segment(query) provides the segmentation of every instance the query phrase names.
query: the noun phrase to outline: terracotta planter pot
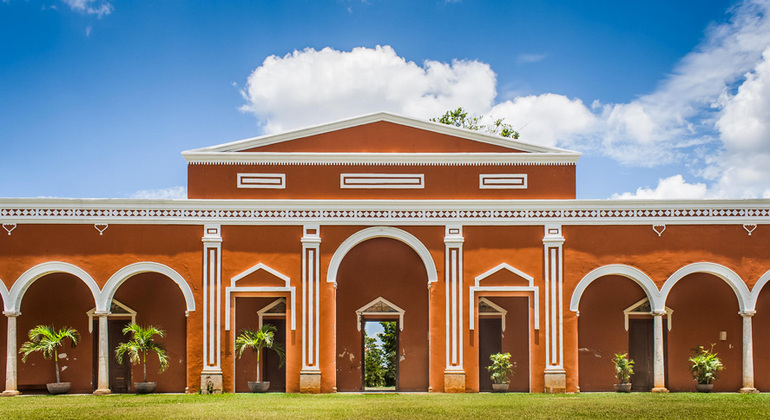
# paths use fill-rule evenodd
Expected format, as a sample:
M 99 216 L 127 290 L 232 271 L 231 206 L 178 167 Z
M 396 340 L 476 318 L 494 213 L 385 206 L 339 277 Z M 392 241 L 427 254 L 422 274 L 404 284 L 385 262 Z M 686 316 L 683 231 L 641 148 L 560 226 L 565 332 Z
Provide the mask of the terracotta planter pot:
M 709 393 L 711 392 L 713 388 L 713 384 L 703 384 L 697 383 L 696 385 L 696 389 L 698 392 L 705 393 Z
M 507 392 L 509 387 L 509 385 L 510 384 L 506 383 L 501 384 L 495 383 L 492 384 L 493 392 Z
M 152 393 L 155 391 L 157 383 L 155 382 L 134 382 L 134 389 L 137 394 L 147 394 Z
M 71 387 L 71 382 L 61 382 L 57 383 L 49 383 L 46 385 L 49 393 L 55 395 L 68 393 Z
M 631 390 L 632 384 L 630 383 L 624 383 L 620 384 L 615 384 L 614 387 L 616 392 L 629 393 Z
M 252 393 L 262 393 L 267 392 L 268 389 L 270 385 L 270 381 L 248 381 L 248 385 L 249 389 Z

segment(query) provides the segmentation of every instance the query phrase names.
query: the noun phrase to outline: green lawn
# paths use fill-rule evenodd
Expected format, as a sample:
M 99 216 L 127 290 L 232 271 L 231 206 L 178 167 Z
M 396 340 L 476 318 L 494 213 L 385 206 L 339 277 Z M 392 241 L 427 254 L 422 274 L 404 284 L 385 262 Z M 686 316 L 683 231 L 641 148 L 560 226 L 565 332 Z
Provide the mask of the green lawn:
M 476 418 L 485 420 L 526 418 L 531 419 L 577 418 L 670 419 L 690 418 L 707 419 L 719 418 L 734 419 L 770 418 L 770 394 L 741 395 L 737 394 L 650 394 L 646 393 L 620 394 L 601 394 L 555 395 L 533 394 L 379 394 L 375 395 L 337 394 L 316 395 L 276 394 L 168 395 L 58 396 L 23 396 L 0 399 L 0 418 L 5 419 L 102 419 L 145 419 L 152 418 L 173 419 L 241 419 L 246 418 L 289 419 L 300 418 L 405 419 L 419 418 L 438 419 Z

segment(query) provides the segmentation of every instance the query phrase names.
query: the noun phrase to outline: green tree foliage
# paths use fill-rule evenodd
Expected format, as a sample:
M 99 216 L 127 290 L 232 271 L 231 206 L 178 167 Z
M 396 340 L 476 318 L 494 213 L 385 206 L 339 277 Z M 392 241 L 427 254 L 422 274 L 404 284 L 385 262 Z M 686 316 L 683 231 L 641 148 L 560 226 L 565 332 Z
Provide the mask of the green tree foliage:
M 481 117 L 473 117 L 468 115 L 468 113 L 461 107 L 454 110 L 448 111 L 440 117 L 430 119 L 430 121 L 476 131 L 482 131 L 491 134 L 496 134 L 507 138 L 518 139 L 521 134 L 509 124 L 505 123 L 503 118 L 497 119 L 490 125 L 481 123 Z
M 163 344 L 155 341 L 154 336 L 164 337 L 165 333 L 164 331 L 153 326 L 142 327 L 136 324 L 130 324 L 122 330 L 123 334 L 132 334 L 131 340 L 127 342 L 119 344 L 115 351 L 115 355 L 118 363 L 122 363 L 124 355 L 127 355 L 131 363 L 135 365 L 141 363 L 143 366 L 143 382 L 147 382 L 147 372 L 146 361 L 147 353 L 153 352 L 156 353 L 159 361 L 159 372 L 163 372 L 168 366 L 168 358 L 165 348 Z
M 78 331 L 70 327 L 65 327 L 57 331 L 53 326 L 39 325 L 30 330 L 28 334 L 30 340 L 22 344 L 19 353 L 23 354 L 22 361 L 26 362 L 28 356 L 34 352 L 41 352 L 46 360 L 53 358 L 55 364 L 56 374 L 56 382 L 60 383 L 60 373 L 58 361 L 58 351 L 59 347 L 63 347 L 64 343 L 68 338 L 71 342 L 71 347 L 75 347 L 78 343 L 80 338 Z
M 630 382 L 630 378 L 634 373 L 633 369 L 634 361 L 628 358 L 628 353 L 617 353 L 612 360 L 615 366 L 616 376 L 620 384 L 626 384 Z
M 364 347 L 365 354 L 364 359 L 364 367 L 365 371 L 364 375 L 365 387 L 381 387 L 385 386 L 385 360 L 384 353 L 374 337 L 365 336 L 364 338 L 365 342 Z
M 385 383 L 385 387 L 392 387 L 396 386 L 397 347 L 397 323 L 394 321 L 381 321 L 380 323 L 384 330 L 382 333 L 378 333 L 379 340 L 382 344 L 382 349 L 384 357 Z
M 285 354 L 284 350 L 280 344 L 274 340 L 276 329 L 275 325 L 265 324 L 258 331 L 248 330 L 241 331 L 235 341 L 235 351 L 239 359 L 245 350 L 250 349 L 256 353 L 257 365 L 259 367 L 260 355 L 262 348 L 272 349 L 278 354 L 281 366 L 284 362 Z M 257 373 L 259 374 L 259 370 L 257 367 Z M 258 376 L 257 380 L 262 380 Z

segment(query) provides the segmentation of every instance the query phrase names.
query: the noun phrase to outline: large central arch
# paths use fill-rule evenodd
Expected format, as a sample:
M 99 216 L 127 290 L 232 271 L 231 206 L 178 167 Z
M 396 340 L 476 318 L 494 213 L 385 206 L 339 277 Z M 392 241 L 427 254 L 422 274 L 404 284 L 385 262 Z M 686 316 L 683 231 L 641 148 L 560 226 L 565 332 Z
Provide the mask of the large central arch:
M 609 275 L 617 275 L 625 277 L 635 282 L 642 288 L 651 303 L 653 308 L 658 308 L 663 306 L 663 301 L 657 287 L 651 278 L 644 272 L 632 266 L 621 264 L 610 264 L 595 269 L 584 276 L 577 285 L 572 295 L 570 303 L 570 310 L 576 313 L 579 309 L 579 303 L 582 295 L 591 283 L 601 277 Z
M 327 273 L 327 282 L 337 283 L 337 278 L 339 267 L 347 253 L 357 245 L 367 240 L 375 238 L 391 238 L 402 242 L 409 246 L 418 254 L 424 265 L 428 276 L 428 283 L 438 282 L 438 276 L 435 264 L 427 247 L 417 238 L 413 235 L 401 229 L 383 226 L 377 226 L 364 229 L 348 237 L 338 248 L 333 255 Z

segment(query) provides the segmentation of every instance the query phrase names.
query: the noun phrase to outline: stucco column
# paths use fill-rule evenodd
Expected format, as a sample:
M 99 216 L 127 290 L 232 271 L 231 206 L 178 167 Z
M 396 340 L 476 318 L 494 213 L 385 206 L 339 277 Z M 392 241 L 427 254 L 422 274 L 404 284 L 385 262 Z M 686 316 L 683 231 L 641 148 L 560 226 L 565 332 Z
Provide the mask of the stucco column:
M 303 235 L 301 239 L 302 247 L 302 367 L 300 373 L 300 393 L 321 393 L 321 373 L 319 361 L 320 355 L 319 347 L 320 309 L 319 305 L 320 277 L 320 258 L 319 253 L 321 240 L 319 225 L 304 225 L 303 230 Z
M 110 354 L 108 328 L 108 317 L 111 312 L 105 311 L 97 311 L 93 314 L 99 317 L 99 330 L 98 334 L 99 338 L 98 347 L 98 356 L 97 389 L 92 393 L 95 395 L 106 395 L 111 393 L 109 386 L 109 358 Z
M 203 368 L 201 374 L 201 392 L 205 394 L 223 393 L 223 383 L 221 363 L 221 306 L 222 302 L 221 291 L 221 245 L 222 241 L 220 224 L 208 224 L 204 226 L 203 247 L 203 274 L 202 278 L 203 288 Z
M 564 368 L 563 327 L 563 246 L 565 239 L 562 235 L 561 225 L 545 225 L 544 230 L 543 244 L 544 248 L 544 277 L 545 291 L 544 295 L 545 309 L 545 341 L 546 363 L 544 374 L 544 392 L 553 393 L 566 393 L 566 372 Z
M 448 225 L 445 229 L 445 287 L 446 293 L 445 300 L 446 322 L 446 368 L 444 374 L 444 392 L 453 393 L 465 392 L 465 374 L 463 366 L 463 336 L 464 332 L 463 325 L 463 246 L 464 239 L 461 225 Z
M 7 318 L 7 349 L 6 372 L 6 382 L 5 389 L 2 395 L 7 396 L 12 396 L 19 395 L 17 388 L 17 335 L 16 320 L 21 313 L 9 311 L 4 311 L 3 313 Z
M 754 387 L 753 343 L 752 318 L 756 311 L 739 312 L 743 319 L 743 354 L 742 377 L 742 387 L 740 390 L 741 393 L 756 393 L 760 392 Z
M 654 363 L 653 367 L 654 379 L 654 386 L 651 392 L 658 393 L 667 393 L 668 391 L 665 385 L 665 367 L 664 354 L 663 331 L 663 316 L 667 315 L 665 311 L 653 311 L 654 327 Z

